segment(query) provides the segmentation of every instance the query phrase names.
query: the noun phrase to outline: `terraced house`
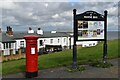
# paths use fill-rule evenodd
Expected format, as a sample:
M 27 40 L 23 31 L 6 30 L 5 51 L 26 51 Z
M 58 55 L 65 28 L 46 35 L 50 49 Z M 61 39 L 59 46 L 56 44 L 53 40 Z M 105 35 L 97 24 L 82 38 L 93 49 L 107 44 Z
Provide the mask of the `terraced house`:
M 26 44 L 25 39 L 23 37 L 26 35 L 36 35 L 40 37 L 38 40 L 38 52 L 39 54 L 48 53 L 59 51 L 61 51 L 65 49 L 72 49 L 73 43 L 73 36 L 72 32 L 60 32 L 52 31 L 46 32 L 42 30 L 39 27 L 37 31 L 35 31 L 31 28 L 29 28 L 29 30 L 25 32 L 26 31 L 22 32 L 24 31 L 20 32 L 17 32 L 13 31 L 13 30 L 9 25 L 7 28 L 7 31 L 3 32 L 5 31 L 1 31 L 0 34 L 1 38 L 0 45 L 0 51 L 2 51 L 3 55 L 7 56 L 5 55 L 16 54 L 19 48 L 20 50 L 21 48 L 22 52 L 25 52 Z M 88 47 L 97 45 L 97 41 L 88 41 L 90 42 L 84 41 L 86 42 L 77 42 L 77 46 L 78 45 L 82 47 Z

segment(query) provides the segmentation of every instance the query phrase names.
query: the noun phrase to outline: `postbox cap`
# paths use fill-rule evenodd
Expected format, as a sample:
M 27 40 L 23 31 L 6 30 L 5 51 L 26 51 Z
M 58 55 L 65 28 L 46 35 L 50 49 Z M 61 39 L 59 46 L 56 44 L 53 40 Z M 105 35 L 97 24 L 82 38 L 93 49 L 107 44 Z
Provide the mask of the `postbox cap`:
M 23 39 L 30 40 L 28 39 L 34 40 L 39 38 L 39 36 L 33 35 L 27 35 L 23 37 L 25 38 Z

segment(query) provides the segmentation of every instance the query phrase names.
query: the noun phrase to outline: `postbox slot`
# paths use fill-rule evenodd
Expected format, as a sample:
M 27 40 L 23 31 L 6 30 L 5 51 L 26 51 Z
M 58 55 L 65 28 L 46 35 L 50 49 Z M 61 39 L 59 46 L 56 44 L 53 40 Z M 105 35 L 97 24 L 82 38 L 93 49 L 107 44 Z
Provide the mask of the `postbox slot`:
M 34 44 L 29 44 L 32 45 L 36 45 Z

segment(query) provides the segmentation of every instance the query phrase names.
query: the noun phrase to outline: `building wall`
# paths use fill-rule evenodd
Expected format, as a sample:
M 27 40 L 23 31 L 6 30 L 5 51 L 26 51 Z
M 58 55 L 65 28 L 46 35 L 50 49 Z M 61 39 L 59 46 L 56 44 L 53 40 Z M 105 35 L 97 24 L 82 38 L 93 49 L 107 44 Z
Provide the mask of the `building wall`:
M 10 50 L 13 50 L 13 53 L 12 54 L 15 54 L 15 43 L 12 43 L 8 42 L 4 43 L 0 42 L 0 50 L 3 50 L 3 55 L 10 55 L 11 53 Z M 9 47 L 9 44 L 11 44 L 11 47 Z M 8 45 L 8 46 L 7 47 L 7 45 Z
M 46 44 L 47 45 L 61 45 L 63 49 L 65 47 L 63 46 L 70 47 L 71 44 L 71 49 L 73 46 L 73 37 L 55 37 L 53 38 L 40 38 L 37 40 L 38 44 L 37 43 L 38 49 L 39 51 L 39 48 L 44 48 Z M 96 41 L 77 41 L 76 44 L 78 45 L 82 45 L 82 47 L 96 46 L 98 42 Z M 26 47 L 26 44 L 25 39 L 18 39 L 20 40 L 16 40 L 16 49 L 19 49 L 21 47 L 20 42 L 23 41 L 24 41 L 24 47 Z M 40 40 L 42 40 L 43 44 L 44 45 L 40 45 Z M 52 42 L 50 41 L 53 40 Z M 58 40 L 59 38 L 59 42 Z M 70 42 L 71 42 L 72 43 L 70 43 Z
M 0 42 L 0 50 L 3 50 L 3 44 L 4 43 Z
M 39 38 L 38 41 L 38 48 L 42 48 L 46 46 L 44 45 L 61 45 L 62 47 L 67 46 L 68 46 L 68 38 L 66 37 L 55 37 L 53 38 Z M 44 41 L 43 42 L 43 46 L 40 46 L 40 40 Z
M 15 46 L 16 44 L 15 48 L 16 50 L 22 47 L 27 47 L 26 46 L 26 44 L 25 39 L 18 39 L 17 38 L 16 42 Z M 21 41 L 24 41 L 24 45 L 23 46 L 21 45 Z
M 39 52 L 39 49 L 45 47 L 45 45 L 61 45 L 63 49 L 64 47 L 65 49 L 65 46 L 69 48 L 70 48 L 70 45 L 72 49 L 73 45 L 73 37 L 54 37 L 52 38 L 39 38 L 38 41 L 38 45 L 37 43 L 38 49 Z M 26 47 L 26 43 L 25 39 L 16 39 L 16 42 L 14 43 L 12 43 L 12 47 L 10 48 L 6 48 L 4 49 L 3 43 L 0 42 L 0 46 L 1 44 L 0 49 L 3 50 L 4 50 L 4 55 L 10 55 L 9 49 L 10 50 L 11 49 L 15 50 L 13 51 L 15 55 L 15 51 L 22 47 Z M 75 43 L 78 45 L 82 45 L 82 47 L 85 47 L 96 46 L 98 42 L 96 41 L 82 41 L 80 42 L 80 41 Z M 43 42 L 43 45 L 40 45 L 40 40 L 44 41 Z M 21 42 L 25 42 L 23 44 L 25 45 L 21 46 Z
M 40 38 L 37 40 L 38 44 L 37 43 L 38 49 L 38 51 L 40 47 L 41 48 L 45 47 L 45 45 L 61 45 L 64 49 L 64 46 L 68 46 L 68 38 L 66 37 L 56 37 L 52 38 Z M 25 39 L 17 39 L 16 42 L 16 50 L 20 48 L 21 46 L 21 41 L 24 41 L 24 47 L 26 47 L 26 43 Z M 42 40 L 43 44 L 44 45 L 40 45 L 40 40 Z M 52 43 L 51 41 L 52 39 Z M 58 42 L 58 40 L 59 40 L 59 41 Z

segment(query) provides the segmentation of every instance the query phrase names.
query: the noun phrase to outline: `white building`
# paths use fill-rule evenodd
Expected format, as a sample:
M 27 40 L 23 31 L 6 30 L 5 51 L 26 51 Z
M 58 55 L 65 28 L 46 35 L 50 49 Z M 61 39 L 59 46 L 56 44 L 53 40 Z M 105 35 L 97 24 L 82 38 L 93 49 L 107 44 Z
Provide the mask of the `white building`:
M 67 49 L 72 48 L 73 44 L 73 37 L 69 34 L 71 33 L 63 32 L 55 32 L 57 31 L 46 32 L 42 31 L 39 27 L 38 30 L 36 32 L 31 29 L 29 30 L 33 31 L 31 33 L 28 29 L 28 32 L 13 32 L 11 27 L 9 31 L 9 29 L 7 26 L 7 31 L 5 32 L 0 33 L 1 35 L 2 33 L 2 41 L 0 43 L 0 49 L 5 53 L 2 55 L 10 55 L 10 50 L 14 51 L 13 52 L 14 55 L 19 48 L 24 49 L 23 51 L 25 51 L 26 45 L 25 39 L 22 38 L 26 35 L 36 35 L 40 37 L 38 40 L 38 50 L 39 52 L 43 51 L 42 52 L 46 51 L 50 52 L 51 50 L 51 52 L 56 51 L 61 51 L 63 49 Z M 97 45 L 97 41 L 86 41 L 84 42 L 78 42 L 75 44 L 80 45 L 83 47 L 95 46 Z
M 13 38 L 13 32 L 11 27 L 7 27 L 7 29 L 6 33 L 2 32 L 0 34 L 1 41 L 0 42 L 0 51 L 2 51 L 1 54 L 3 51 L 3 55 L 10 55 L 11 53 L 15 54 L 15 43 L 16 43 L 14 39 Z

